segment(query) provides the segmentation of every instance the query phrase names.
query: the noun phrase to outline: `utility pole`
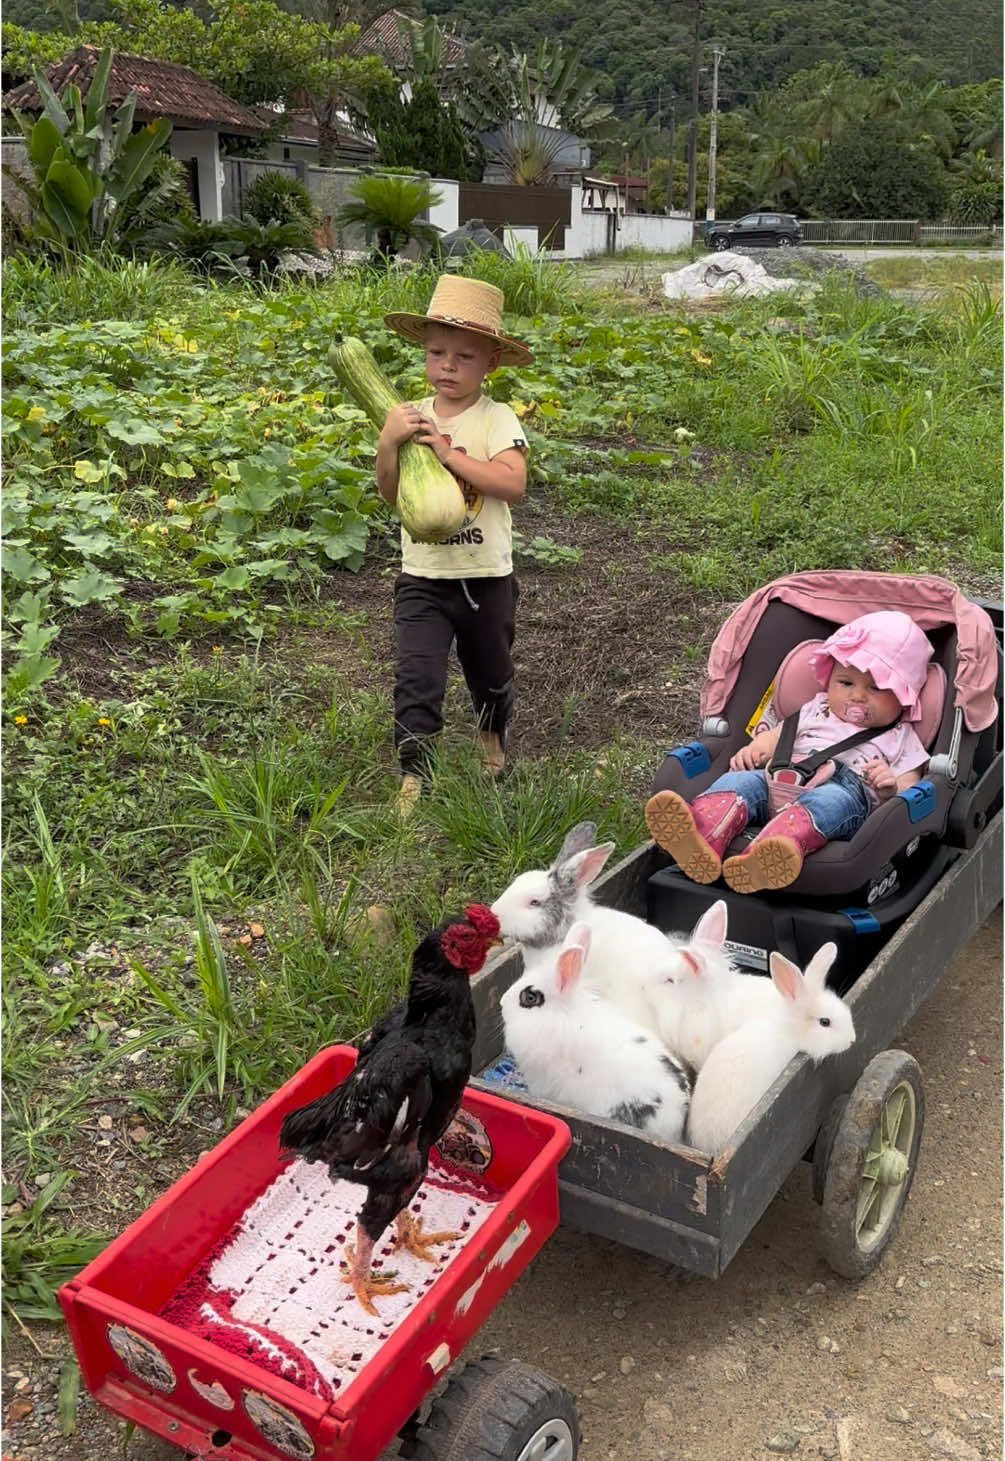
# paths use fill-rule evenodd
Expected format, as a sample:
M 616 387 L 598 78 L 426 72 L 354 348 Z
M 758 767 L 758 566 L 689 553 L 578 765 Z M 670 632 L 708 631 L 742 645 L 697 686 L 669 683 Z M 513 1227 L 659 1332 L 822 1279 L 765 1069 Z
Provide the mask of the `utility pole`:
M 714 62 L 713 71 L 712 108 L 710 126 L 710 133 L 706 219 L 713 222 L 716 216 L 715 207 L 717 136 L 718 90 L 719 65 L 724 52 L 723 47 L 714 47 L 713 52 Z
M 690 85 L 691 92 L 688 131 L 688 192 L 687 211 L 693 221 L 696 216 L 697 156 L 697 122 L 699 106 L 699 84 L 701 49 L 701 21 L 703 0 L 694 0 L 695 6 L 693 47 L 692 51 Z
M 674 177 L 675 165 L 675 132 L 676 94 L 671 91 L 670 101 L 668 164 L 668 174 L 666 212 L 671 213 L 673 206 Z

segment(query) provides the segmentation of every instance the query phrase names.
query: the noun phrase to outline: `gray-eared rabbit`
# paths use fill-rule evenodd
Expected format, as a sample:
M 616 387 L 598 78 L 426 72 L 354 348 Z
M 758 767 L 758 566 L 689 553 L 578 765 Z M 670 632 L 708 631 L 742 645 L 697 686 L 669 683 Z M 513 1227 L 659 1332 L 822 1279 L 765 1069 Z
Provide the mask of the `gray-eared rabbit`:
M 583 821 L 570 830 L 550 868 L 523 872 L 490 906 L 500 921 L 502 937 L 522 944 L 527 962 L 538 952 L 559 947 L 574 924 L 582 921 L 590 925 L 592 940 L 584 981 L 590 989 L 616 1002 L 621 1010 L 655 1033 L 657 1020 L 646 987 L 659 978 L 675 946 L 661 931 L 639 918 L 594 902 L 588 886 L 599 875 L 613 850 L 614 843 L 596 844 L 596 825 Z
M 688 1121 L 688 1137 L 691 1145 L 710 1154 L 719 1152 L 795 1055 L 803 1051 L 815 1062 L 848 1049 L 856 1038 L 851 1011 L 839 996 L 825 987 L 826 976 L 838 952 L 835 943 L 825 943 L 812 957 L 804 972 L 775 950 L 769 957 L 771 979 L 782 998 L 776 1015 L 753 1019 L 720 1040 L 712 1049 L 697 1076 Z
M 525 969 L 501 999 L 506 1044 L 534 1096 L 637 1128 L 651 1136 L 673 1144 L 682 1140 L 691 1090 L 690 1073 L 651 1033 L 625 1015 L 619 1008 L 586 988 L 581 978 L 591 943 L 591 928 L 584 922 L 575 923 L 559 949 L 534 953 Z

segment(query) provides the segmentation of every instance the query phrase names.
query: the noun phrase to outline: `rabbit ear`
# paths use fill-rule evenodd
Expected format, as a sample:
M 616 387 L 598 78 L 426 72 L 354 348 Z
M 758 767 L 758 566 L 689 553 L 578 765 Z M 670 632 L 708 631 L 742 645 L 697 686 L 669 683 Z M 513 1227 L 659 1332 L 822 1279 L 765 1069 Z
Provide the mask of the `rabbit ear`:
M 692 933 L 692 943 L 699 943 L 716 948 L 721 948 L 725 940 L 727 928 L 727 903 L 723 900 L 717 900 L 700 918 Z
M 779 952 L 773 951 L 769 955 L 770 974 L 776 988 L 788 1000 L 794 1002 L 803 992 L 803 976 L 798 967 Z
M 589 821 L 584 821 L 575 825 L 566 835 L 561 848 L 551 867 L 558 867 L 567 862 L 578 853 L 594 846 L 596 839 L 596 824 Z
M 699 956 L 695 953 L 688 949 L 684 948 L 679 951 L 681 960 L 691 975 L 697 978 L 701 976 L 703 969 L 703 963 Z
M 559 992 L 564 992 L 572 986 L 581 973 L 590 945 L 591 938 L 589 926 L 583 921 L 573 926 L 567 935 L 556 964 Z
M 614 848 L 614 843 L 607 843 L 578 853 L 555 869 L 555 875 L 563 889 L 570 887 L 583 889 L 599 875 Z
M 838 950 L 836 944 L 832 942 L 827 942 L 820 947 L 811 958 L 805 970 L 804 978 L 806 985 L 816 990 L 824 989 L 827 974 L 837 955 Z

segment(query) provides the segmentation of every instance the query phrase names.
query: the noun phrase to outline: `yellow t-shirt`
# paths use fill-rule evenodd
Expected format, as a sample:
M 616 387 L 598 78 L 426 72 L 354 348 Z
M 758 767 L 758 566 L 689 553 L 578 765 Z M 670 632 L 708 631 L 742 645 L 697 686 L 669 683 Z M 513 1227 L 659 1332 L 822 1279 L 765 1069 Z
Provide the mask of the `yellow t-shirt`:
M 477 493 L 455 472 L 465 497 L 465 517 L 458 532 L 440 543 L 416 543 L 402 526 L 401 533 L 403 571 L 420 577 L 453 579 L 504 576 L 512 571 L 511 515 L 507 502 Z M 455 449 L 483 462 L 510 448 L 527 449 L 526 434 L 513 409 L 482 394 L 472 406 L 455 417 L 439 418 L 433 408 L 434 397 L 425 398 L 416 406 L 423 415 L 429 416 Z

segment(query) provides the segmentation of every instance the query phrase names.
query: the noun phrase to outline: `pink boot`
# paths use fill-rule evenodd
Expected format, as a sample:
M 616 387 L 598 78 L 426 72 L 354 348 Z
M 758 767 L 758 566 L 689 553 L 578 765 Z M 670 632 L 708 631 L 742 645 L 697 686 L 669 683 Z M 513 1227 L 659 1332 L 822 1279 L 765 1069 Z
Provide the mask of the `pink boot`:
M 745 802 L 733 791 L 707 792 L 690 803 L 673 791 L 662 791 L 650 798 L 645 807 L 645 821 L 656 843 L 671 855 L 684 874 L 693 881 L 706 884 L 714 882 L 720 875 L 722 868 L 721 857 L 729 844 L 746 826 L 748 815 Z
M 751 893 L 766 889 L 778 889 L 786 887 L 798 877 L 805 857 L 824 845 L 829 840 L 819 832 L 805 807 L 795 801 L 765 825 L 742 854 L 726 859 L 722 869 L 724 878 L 730 888 L 739 893 Z

